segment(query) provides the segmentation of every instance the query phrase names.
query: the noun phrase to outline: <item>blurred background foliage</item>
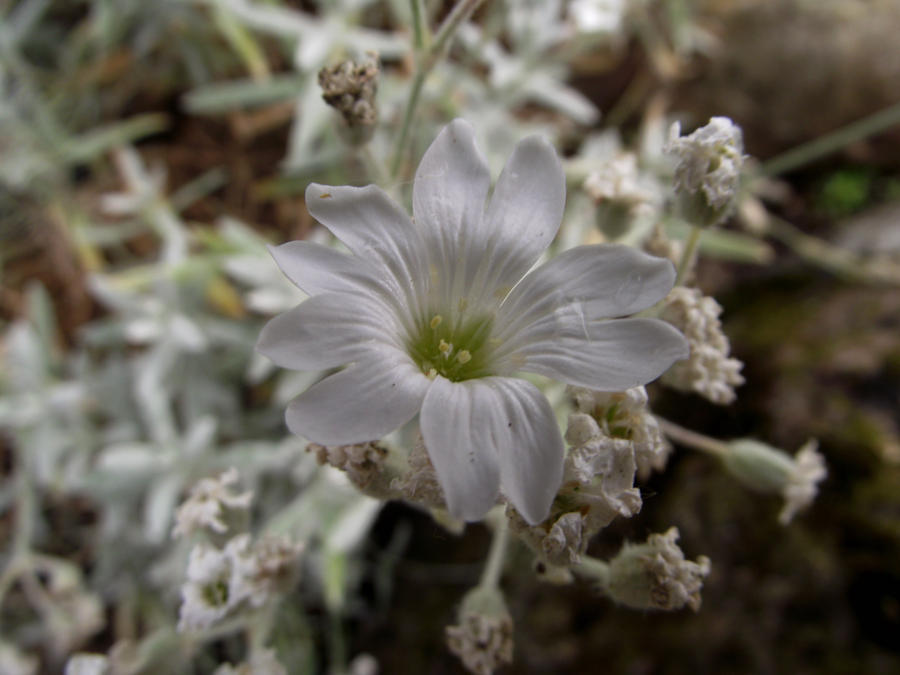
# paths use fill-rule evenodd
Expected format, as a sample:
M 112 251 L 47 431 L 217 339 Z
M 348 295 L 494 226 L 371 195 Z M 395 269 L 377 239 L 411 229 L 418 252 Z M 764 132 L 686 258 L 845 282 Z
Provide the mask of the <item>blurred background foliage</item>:
M 615 521 L 591 547 L 598 556 L 676 524 L 688 555 L 706 554 L 714 561 L 699 614 L 641 614 L 614 607 L 582 586 L 559 587 L 535 583 L 523 550 L 508 569 L 507 595 L 518 632 L 514 673 L 898 672 L 900 659 L 900 300 L 895 266 L 900 264 L 900 62 L 894 55 L 900 7 L 894 0 L 639 0 L 612 2 L 614 24 L 584 27 L 563 2 L 487 0 L 428 76 L 397 176 L 389 170 L 415 68 L 411 6 L 404 0 L 8 0 L 0 4 L 0 314 L 3 324 L 0 381 L 0 647 L 15 645 L 37 672 L 59 672 L 70 653 L 126 645 L 146 672 L 211 672 L 219 661 L 241 659 L 243 648 L 226 634 L 191 643 L 173 632 L 187 548 L 170 540 L 173 510 L 194 481 L 234 465 L 256 496 L 253 519 L 259 530 L 288 532 L 315 544 L 304 564 L 304 581 L 279 611 L 272 643 L 291 672 L 342 672 L 353 655 L 368 651 L 386 673 L 462 672 L 441 641 L 459 598 L 477 579 L 488 536 L 479 526 L 456 538 L 404 504 L 374 505 L 326 472 L 282 426 L 282 406 L 315 376 L 275 372 L 252 348 L 263 320 L 303 299 L 275 270 L 264 244 L 321 235 L 302 205 L 306 183 L 380 183 L 399 196 L 407 195 L 412 171 L 436 129 L 457 115 L 474 122 L 495 173 L 516 140 L 537 130 L 548 135 L 565 154 L 570 181 L 569 217 L 594 228 L 594 206 L 578 188 L 592 160 L 588 140 L 612 129 L 626 146 L 646 142 L 646 129 L 672 112 L 692 126 L 726 114 L 743 127 L 747 151 L 759 160 L 754 198 L 727 229 L 737 250 L 723 259 L 710 244 L 697 272 L 699 285 L 723 304 L 725 327 L 748 381 L 727 409 L 658 388 L 655 409 L 663 416 L 722 439 L 754 434 L 790 450 L 817 436 L 831 472 L 814 507 L 786 529 L 776 524 L 777 503 L 739 488 L 705 457 L 679 449 L 666 472 L 641 485 L 645 508 L 632 522 Z M 320 67 L 370 51 L 380 54 L 379 127 L 364 150 L 347 145 L 315 82 Z M 429 25 L 438 25 L 453 3 L 425 2 Z

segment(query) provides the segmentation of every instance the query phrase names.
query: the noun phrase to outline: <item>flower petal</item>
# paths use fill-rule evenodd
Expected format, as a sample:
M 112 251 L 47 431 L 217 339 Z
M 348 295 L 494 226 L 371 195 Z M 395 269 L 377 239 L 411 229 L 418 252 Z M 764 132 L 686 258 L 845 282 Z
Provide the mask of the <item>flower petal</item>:
M 511 378 L 492 377 L 453 383 L 438 376 L 427 393 L 422 407 L 421 422 L 423 437 L 452 514 L 467 520 L 479 520 L 496 500 L 498 475 L 504 493 L 528 522 L 534 524 L 545 519 L 562 478 L 564 446 L 551 407 L 544 396 L 530 382 Z
M 496 382 L 497 394 L 503 402 L 503 417 L 508 435 L 504 442 L 498 443 L 498 455 L 500 464 L 501 488 L 504 494 L 529 524 L 535 525 L 546 519 L 562 480 L 565 449 L 555 415 L 545 396 L 530 381 L 514 378 L 491 378 Z
M 405 300 L 409 310 L 415 313 L 419 310 L 419 298 L 423 296 L 423 286 L 429 278 L 428 260 L 421 236 L 405 212 L 382 190 L 372 185 L 365 187 L 328 186 L 312 183 L 307 187 L 305 199 L 309 212 L 347 246 L 357 258 L 375 263 L 386 270 L 385 280 L 394 295 Z
M 290 241 L 278 246 L 267 247 L 278 266 L 289 280 L 309 295 L 331 292 L 356 292 L 369 289 L 378 278 L 378 274 L 368 261 L 342 253 L 330 247 L 307 241 Z
M 427 451 L 434 467 L 450 513 L 456 517 L 469 521 L 480 520 L 496 501 L 499 489 L 499 472 L 495 448 L 491 438 L 493 406 L 494 402 L 490 390 L 480 379 L 456 383 L 439 376 L 434 379 L 422 404 L 420 426 Z
M 477 270 L 486 239 L 482 226 L 486 198 L 490 187 L 490 176 L 487 162 L 475 143 L 474 130 L 468 122 L 458 118 L 445 127 L 427 150 L 416 172 L 413 188 L 413 210 L 415 222 L 427 245 L 431 266 L 437 285 L 433 288 L 434 300 L 445 308 L 453 306 L 456 300 L 466 296 L 465 287 Z
M 585 323 L 600 319 L 629 315 L 651 306 L 666 296 L 674 283 L 675 271 L 671 262 L 622 245 L 600 244 L 576 247 L 566 251 L 531 272 L 514 288 L 498 311 L 496 336 L 505 343 L 505 349 L 514 349 L 522 343 L 551 337 L 556 330 L 556 314 L 561 310 L 580 315 Z
M 655 319 L 624 319 L 590 323 L 584 323 L 582 316 L 570 315 L 564 318 L 559 315 L 556 335 L 548 335 L 520 348 L 509 360 L 518 363 L 519 369 L 545 375 L 559 381 L 600 391 L 617 392 L 646 383 L 660 376 L 675 362 L 689 356 L 689 347 L 683 335 L 668 323 Z
M 403 353 L 389 348 L 371 349 L 366 358 L 319 382 L 291 402 L 286 412 L 286 423 L 291 432 L 323 445 L 347 445 L 379 439 L 409 421 L 419 409 L 430 382 Z
M 443 129 L 425 153 L 416 172 L 413 189 L 413 211 L 416 224 L 425 233 L 438 236 L 450 253 L 455 253 L 461 236 L 477 230 L 482 222 L 486 197 L 490 186 L 490 175 L 486 160 L 476 145 L 473 127 L 463 119 L 456 119 Z
M 499 178 L 485 216 L 484 229 L 489 235 L 488 251 L 485 256 L 489 262 L 481 267 L 489 276 L 483 283 L 486 288 L 512 287 L 517 283 L 554 239 L 562 219 L 566 196 L 565 175 L 555 150 L 546 139 L 534 135 L 518 143 Z
M 281 367 L 299 370 L 319 370 L 344 364 L 354 360 L 372 343 L 394 344 L 400 328 L 390 324 L 391 313 L 379 309 L 379 302 L 343 293 L 326 293 L 311 297 L 296 307 L 273 318 L 263 327 L 255 348 Z

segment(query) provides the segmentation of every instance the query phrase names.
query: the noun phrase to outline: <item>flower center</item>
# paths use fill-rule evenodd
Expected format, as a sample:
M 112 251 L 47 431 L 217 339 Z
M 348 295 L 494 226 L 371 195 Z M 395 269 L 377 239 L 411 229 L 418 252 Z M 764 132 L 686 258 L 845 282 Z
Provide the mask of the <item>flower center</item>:
M 491 317 L 479 317 L 446 322 L 441 314 L 433 314 L 430 319 L 421 326 L 417 336 L 408 343 L 409 354 L 419 366 L 424 374 L 432 379 L 438 375 L 455 382 L 491 375 L 488 363 L 491 351 L 490 338 L 493 321 Z

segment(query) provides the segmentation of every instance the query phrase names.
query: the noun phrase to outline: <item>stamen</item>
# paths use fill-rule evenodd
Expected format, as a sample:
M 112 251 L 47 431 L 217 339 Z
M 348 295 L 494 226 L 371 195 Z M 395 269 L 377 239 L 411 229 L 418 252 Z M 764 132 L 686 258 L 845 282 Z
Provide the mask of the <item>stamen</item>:
M 427 372 L 426 377 L 430 380 L 434 380 L 438 374 L 436 368 L 432 368 Z
M 457 355 L 457 359 L 460 364 L 464 364 L 470 361 L 472 357 L 468 350 L 461 350 Z
M 441 339 L 438 348 L 441 353 L 446 357 L 452 349 L 452 344 L 448 343 L 443 339 Z
M 440 315 L 435 315 L 431 320 L 429 325 L 432 330 L 436 329 L 440 324 L 442 321 L 442 316 Z

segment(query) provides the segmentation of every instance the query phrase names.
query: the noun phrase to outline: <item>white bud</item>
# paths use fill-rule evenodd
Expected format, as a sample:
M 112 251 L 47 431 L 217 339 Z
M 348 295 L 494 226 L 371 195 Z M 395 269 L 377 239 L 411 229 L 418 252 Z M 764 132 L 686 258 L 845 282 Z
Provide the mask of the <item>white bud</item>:
M 708 124 L 684 137 L 680 136 L 680 124 L 674 123 L 670 130 L 670 139 L 663 150 L 675 158 L 675 189 L 683 215 L 690 223 L 701 226 L 709 226 L 721 224 L 730 216 L 736 206 L 744 155 L 741 129 L 727 117 L 712 117 Z
M 817 495 L 817 485 L 828 475 L 824 459 L 817 449 L 817 442 L 811 439 L 800 449 L 795 457 L 768 445 L 751 439 L 742 439 L 729 443 L 729 452 L 723 456 L 724 465 L 730 473 L 748 487 L 761 492 L 781 494 L 785 500 L 785 504 L 779 516 L 779 523 L 788 524 L 798 512 L 809 506 Z
M 688 340 L 691 349 L 688 359 L 677 362 L 660 378 L 665 384 L 681 391 L 692 391 L 719 405 L 726 405 L 734 401 L 736 397 L 734 389 L 745 381 L 740 374 L 743 364 L 738 360 L 730 357 L 730 343 L 723 331 L 719 317 L 723 309 L 712 297 L 703 296 L 699 289 L 680 286 L 673 289 L 666 299 L 660 317 L 680 330 Z
M 477 675 L 491 675 L 499 666 L 512 662 L 513 650 L 513 624 L 502 595 L 498 589 L 478 587 L 468 593 L 463 601 L 459 612 L 458 624 L 446 627 L 446 638 L 449 649 L 461 659 L 468 670 Z

